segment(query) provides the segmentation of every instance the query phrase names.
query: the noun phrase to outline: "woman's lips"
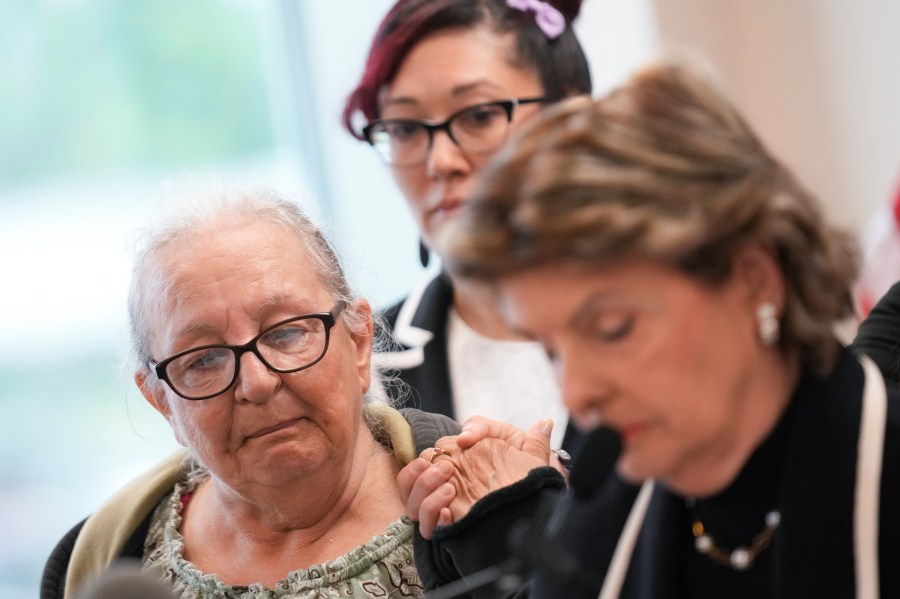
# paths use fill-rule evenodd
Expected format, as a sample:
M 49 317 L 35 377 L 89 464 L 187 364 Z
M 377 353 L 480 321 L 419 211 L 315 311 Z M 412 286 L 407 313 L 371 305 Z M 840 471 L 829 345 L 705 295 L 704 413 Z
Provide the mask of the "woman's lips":
M 451 198 L 449 199 L 445 199 L 439 204 L 430 210 L 431 216 L 444 217 L 452 215 L 462 208 L 463 204 L 462 200 Z
M 248 441 L 250 439 L 257 438 L 288 428 L 300 422 L 301 418 L 296 418 L 281 422 L 275 425 L 263 428 L 256 431 L 247 437 Z
M 618 429 L 624 445 L 627 445 L 634 440 L 648 429 L 648 425 L 645 423 L 635 423 Z

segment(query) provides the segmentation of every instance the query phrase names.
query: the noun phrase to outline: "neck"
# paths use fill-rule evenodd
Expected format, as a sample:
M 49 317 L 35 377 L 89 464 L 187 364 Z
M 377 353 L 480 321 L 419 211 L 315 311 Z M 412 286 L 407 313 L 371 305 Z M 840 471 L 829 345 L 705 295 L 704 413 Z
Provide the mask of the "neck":
M 747 463 L 753 453 L 773 431 L 789 404 L 800 375 L 800 361 L 796 355 L 785 356 L 776 349 L 766 350 L 760 360 L 761 368 L 753 370 L 742 394 L 742 400 L 735 403 L 737 425 L 717 446 L 708 448 L 683 467 L 679 473 L 663 482 L 678 494 L 691 497 L 708 497 L 724 490 L 734 481 Z
M 454 300 L 454 308 L 462 319 L 469 327 L 482 336 L 499 340 L 522 340 L 523 338 L 512 331 L 504 322 L 496 303 L 496 299 L 492 288 L 483 283 L 468 281 L 461 281 L 452 277 Z

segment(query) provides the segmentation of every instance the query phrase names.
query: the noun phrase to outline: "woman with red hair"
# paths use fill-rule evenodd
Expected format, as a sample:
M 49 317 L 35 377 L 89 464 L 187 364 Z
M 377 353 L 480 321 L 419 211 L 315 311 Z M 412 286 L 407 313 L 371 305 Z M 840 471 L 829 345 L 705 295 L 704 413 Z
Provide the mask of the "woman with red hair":
M 509 133 L 548 104 L 573 95 L 591 93 L 591 80 L 585 55 L 571 26 L 580 9 L 580 0 L 399 0 L 388 12 L 375 35 L 361 79 L 349 97 L 343 113 L 345 126 L 356 138 L 370 143 L 392 172 L 420 229 L 422 264 L 427 264 L 430 250 L 443 257 L 434 240 L 463 207 L 482 168 L 505 141 Z M 525 427 L 540 419 L 546 433 L 556 422 L 553 444 L 572 449 L 578 433 L 565 427 L 568 419 L 549 362 L 538 344 L 523 339 L 503 324 L 492 304 L 485 301 L 475 286 L 465 284 L 444 270 L 417 287 L 404 300 L 385 311 L 386 321 L 396 343 L 395 350 L 377 355 L 378 364 L 396 370 L 405 384 L 403 392 L 388 390 L 398 400 L 463 421 L 477 413 Z

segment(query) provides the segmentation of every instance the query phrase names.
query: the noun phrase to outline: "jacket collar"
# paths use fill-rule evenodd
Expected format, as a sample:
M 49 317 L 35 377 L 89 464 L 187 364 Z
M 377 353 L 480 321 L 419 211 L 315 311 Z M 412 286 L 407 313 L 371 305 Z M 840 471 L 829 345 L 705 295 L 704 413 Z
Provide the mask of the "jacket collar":
M 453 296 L 452 284 L 445 272 L 441 271 L 437 275 L 422 281 L 410 294 L 401 306 L 393 332 L 396 341 L 408 348 L 422 347 L 434 338 L 435 334 L 445 329 Z

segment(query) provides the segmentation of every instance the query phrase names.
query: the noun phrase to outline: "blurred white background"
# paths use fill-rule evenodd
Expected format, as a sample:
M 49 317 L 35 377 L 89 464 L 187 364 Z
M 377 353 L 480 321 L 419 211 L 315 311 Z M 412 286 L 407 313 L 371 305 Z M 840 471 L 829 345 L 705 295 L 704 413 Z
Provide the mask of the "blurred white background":
M 361 73 L 363 58 L 377 24 L 391 3 L 386 0 L 128 0 L 5 0 L 0 6 L 0 410 L 0 597 L 35 596 L 43 563 L 58 538 L 121 484 L 175 448 L 166 424 L 145 406 L 122 365 L 130 233 L 152 212 L 162 181 L 200 176 L 268 184 L 302 198 L 339 248 L 356 290 L 380 306 L 396 300 L 421 276 L 414 225 L 388 174 L 368 147 L 350 138 L 338 124 L 343 100 Z M 856 233 L 868 245 L 890 228 L 887 207 L 900 182 L 900 69 L 900 2 L 872 0 L 735 0 L 586 0 L 577 28 L 588 53 L 598 95 L 664 48 L 691 53 L 712 64 L 730 93 L 774 149 L 822 199 L 830 216 Z

